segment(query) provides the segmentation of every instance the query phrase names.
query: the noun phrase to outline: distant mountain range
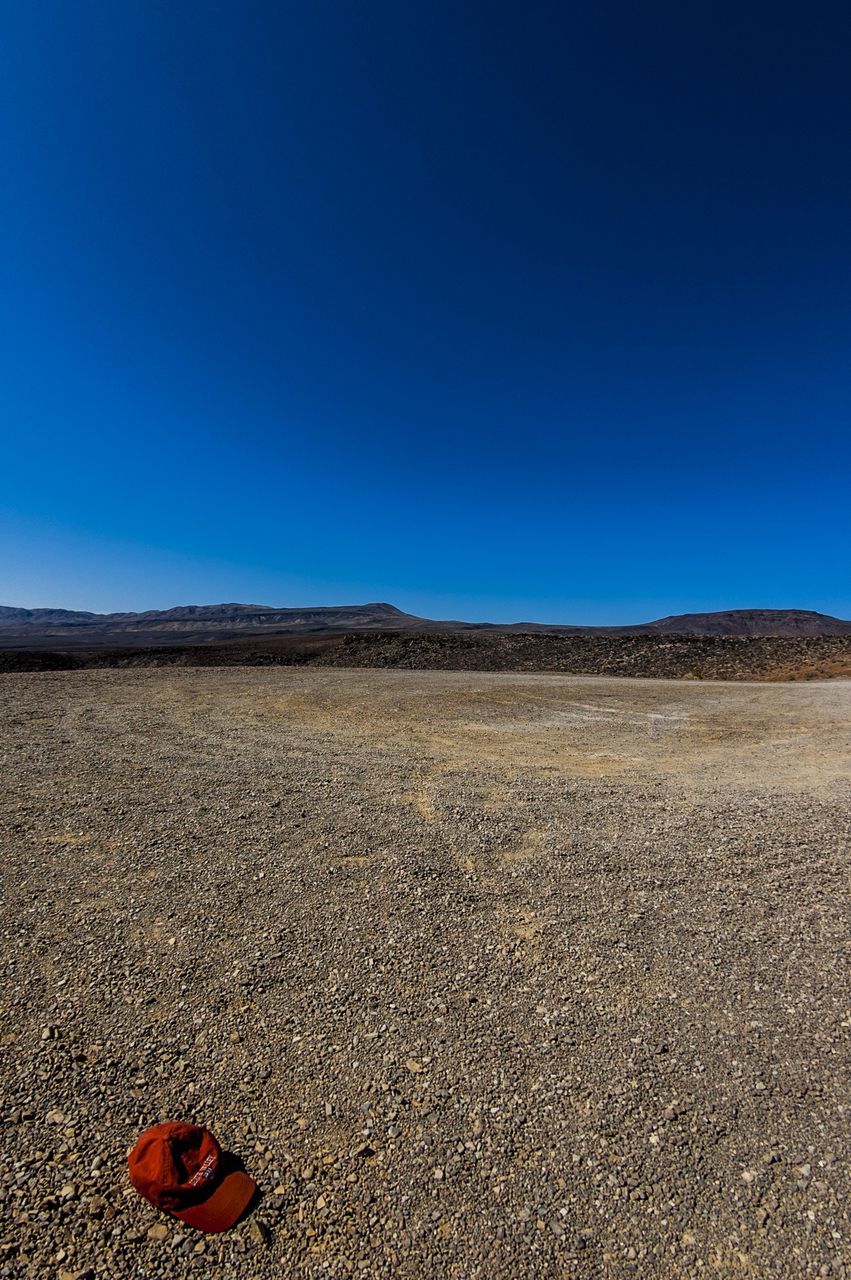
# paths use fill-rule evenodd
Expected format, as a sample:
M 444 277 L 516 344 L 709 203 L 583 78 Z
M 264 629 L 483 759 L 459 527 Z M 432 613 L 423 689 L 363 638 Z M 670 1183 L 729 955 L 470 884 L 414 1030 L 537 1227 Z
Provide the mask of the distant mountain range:
M 619 627 L 592 627 L 534 623 L 497 624 L 427 619 L 405 613 L 387 603 L 308 608 L 275 608 L 267 605 L 231 604 L 181 606 L 165 610 L 103 614 L 59 609 L 26 609 L 0 605 L 0 648 L 86 648 L 199 643 L 247 638 L 251 636 L 306 635 L 372 631 L 412 631 L 433 632 L 476 631 L 610 635 L 732 636 L 749 637 L 851 636 L 851 622 L 807 610 L 739 610 L 671 616 L 651 622 Z

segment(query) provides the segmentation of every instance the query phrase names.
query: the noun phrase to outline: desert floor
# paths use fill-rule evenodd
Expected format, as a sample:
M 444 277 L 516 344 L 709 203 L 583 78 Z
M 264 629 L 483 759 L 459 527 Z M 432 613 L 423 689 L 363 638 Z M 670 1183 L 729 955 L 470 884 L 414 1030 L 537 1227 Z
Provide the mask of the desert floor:
M 461 1280 L 537 1277 L 845 1276 L 850 1269 L 848 1141 L 851 1114 L 849 870 L 851 681 L 784 685 L 678 683 L 539 675 L 238 668 L 109 670 L 0 676 L 0 814 L 3 870 L 1 1276 L 452 1277 Z M 201 1236 L 154 1209 L 128 1186 L 125 1154 L 142 1127 L 171 1118 L 198 1118 L 247 1163 L 263 1193 L 255 1212 L 223 1237 Z

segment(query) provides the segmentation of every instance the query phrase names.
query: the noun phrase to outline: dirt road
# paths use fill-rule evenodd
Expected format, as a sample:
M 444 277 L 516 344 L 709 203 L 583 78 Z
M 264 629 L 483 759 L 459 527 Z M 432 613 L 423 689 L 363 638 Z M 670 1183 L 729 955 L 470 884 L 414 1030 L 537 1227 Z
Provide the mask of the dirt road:
M 0 676 L 4 962 L 2 992 L 2 1194 L 5 1221 L 0 1276 L 215 1276 L 398 1277 L 846 1276 L 848 1239 L 850 681 L 790 685 L 694 684 L 538 675 L 237 668 L 110 670 Z M 138 1199 L 126 1181 L 125 1154 L 140 1129 L 161 1119 L 196 1117 L 208 1124 L 253 1170 L 265 1195 L 254 1215 L 224 1237 L 199 1237 Z

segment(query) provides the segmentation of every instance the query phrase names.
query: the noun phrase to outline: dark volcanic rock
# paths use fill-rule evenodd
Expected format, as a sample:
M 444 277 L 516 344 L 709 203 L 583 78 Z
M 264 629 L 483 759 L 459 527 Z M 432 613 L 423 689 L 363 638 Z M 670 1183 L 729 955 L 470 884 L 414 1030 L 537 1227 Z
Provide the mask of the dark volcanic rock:
M 455 633 L 451 634 L 387 634 L 347 635 L 342 645 L 323 651 L 315 660 L 323 665 L 445 670 L 518 671 L 687 679 L 759 680 L 789 680 L 851 675 L 851 637 L 763 637 L 697 636 Z
M 457 670 L 507 672 L 539 672 L 701 680 L 798 680 L 851 676 L 851 636 L 756 637 L 538 633 L 479 631 L 452 632 L 392 631 L 296 636 L 257 637 L 217 644 L 54 650 L 0 650 L 0 671 L 26 671 L 118 667 L 190 666 L 199 667 L 310 665 L 418 670 Z

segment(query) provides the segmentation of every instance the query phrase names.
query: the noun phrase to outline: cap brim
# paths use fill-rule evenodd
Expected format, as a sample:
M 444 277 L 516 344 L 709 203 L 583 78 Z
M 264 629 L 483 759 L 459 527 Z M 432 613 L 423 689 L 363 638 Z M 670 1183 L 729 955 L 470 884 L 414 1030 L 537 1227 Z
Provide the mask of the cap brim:
M 234 1170 L 223 1178 L 212 1193 L 203 1203 L 175 1212 L 174 1216 L 196 1229 L 210 1233 L 222 1232 L 234 1225 L 251 1201 L 257 1190 L 255 1182 L 244 1172 Z

